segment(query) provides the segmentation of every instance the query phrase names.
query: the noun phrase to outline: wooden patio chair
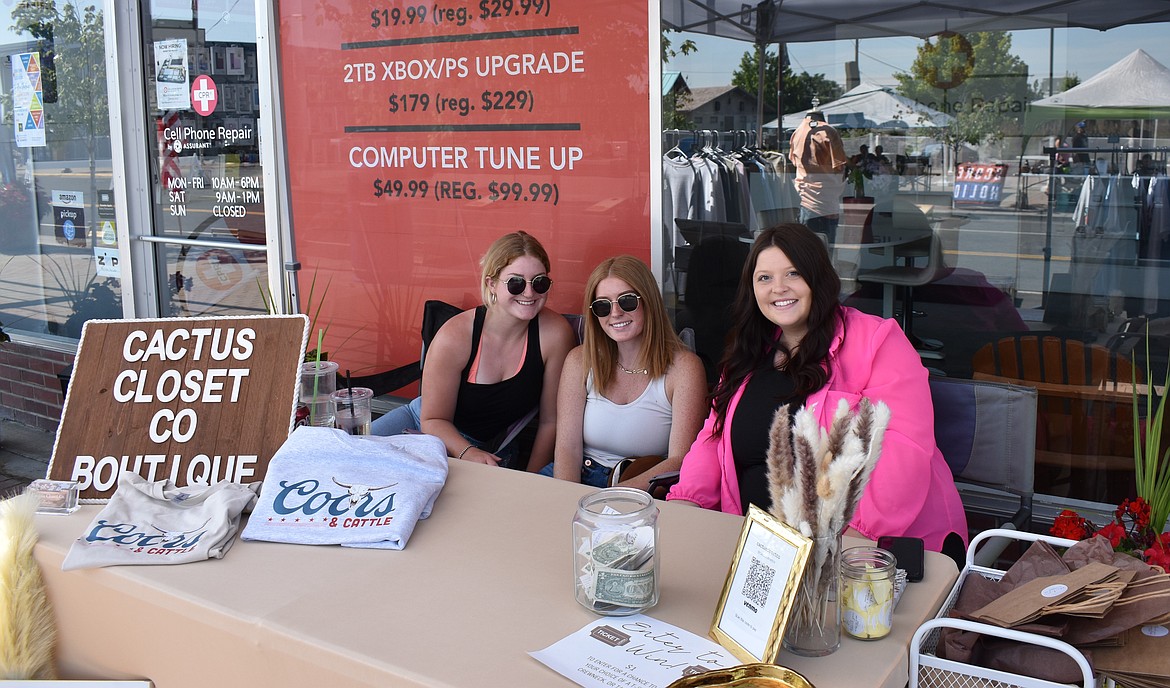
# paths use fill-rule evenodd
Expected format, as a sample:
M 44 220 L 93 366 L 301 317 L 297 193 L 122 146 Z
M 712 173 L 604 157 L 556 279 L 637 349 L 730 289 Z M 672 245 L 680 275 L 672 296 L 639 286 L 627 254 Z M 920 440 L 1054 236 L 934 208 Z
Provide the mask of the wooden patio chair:
M 1131 360 L 1099 345 L 1054 335 L 1021 334 L 1000 339 L 979 349 L 972 359 L 973 377 L 1035 387 L 1038 393 L 1037 464 L 1037 490 L 1093 501 L 1114 501 L 1129 494 L 1133 476 L 1133 381 L 1144 384 L 1144 372 L 1134 369 Z

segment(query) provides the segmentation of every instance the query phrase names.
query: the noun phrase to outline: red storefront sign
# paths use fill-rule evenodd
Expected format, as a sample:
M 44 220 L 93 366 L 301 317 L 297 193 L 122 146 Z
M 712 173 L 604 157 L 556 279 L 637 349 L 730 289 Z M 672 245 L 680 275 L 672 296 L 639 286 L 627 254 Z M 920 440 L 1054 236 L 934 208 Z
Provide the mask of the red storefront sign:
M 650 82 L 651 58 L 657 59 L 658 16 L 650 16 L 648 4 L 616 0 L 584 3 L 561 0 L 455 0 L 447 3 L 333 2 L 326 17 L 315 0 L 281 1 L 281 67 L 294 229 L 303 300 L 314 282 L 317 296 L 329 285 L 316 328 L 329 327 L 325 349 L 355 375 L 379 371 L 417 358 L 423 302 L 437 298 L 468 308 L 480 302 L 478 261 L 490 243 L 504 233 L 522 229 L 538 237 L 552 258 L 550 308 L 580 313 L 584 280 L 600 259 L 628 252 L 650 262 L 650 204 L 659 203 L 660 189 L 650 187 L 650 102 L 659 97 L 660 84 Z M 317 306 L 301 302 L 307 313 Z

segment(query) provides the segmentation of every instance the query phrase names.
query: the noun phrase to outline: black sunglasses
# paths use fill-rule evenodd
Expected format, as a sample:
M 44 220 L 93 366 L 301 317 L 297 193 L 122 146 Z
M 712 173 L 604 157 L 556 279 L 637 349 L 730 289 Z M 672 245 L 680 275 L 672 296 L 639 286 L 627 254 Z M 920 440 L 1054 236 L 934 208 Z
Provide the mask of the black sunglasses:
M 553 284 L 551 279 L 546 275 L 539 275 L 529 280 L 519 276 L 515 276 L 509 277 L 506 281 L 506 285 L 510 294 L 515 295 L 519 295 L 523 293 L 527 284 L 531 284 L 533 291 L 539 294 L 547 293 Z
M 627 293 L 619 296 L 616 300 L 617 305 L 625 312 L 634 312 L 638 307 L 641 296 L 633 293 Z M 604 318 L 611 314 L 614 301 L 602 298 L 592 302 L 590 309 L 595 316 L 599 318 Z

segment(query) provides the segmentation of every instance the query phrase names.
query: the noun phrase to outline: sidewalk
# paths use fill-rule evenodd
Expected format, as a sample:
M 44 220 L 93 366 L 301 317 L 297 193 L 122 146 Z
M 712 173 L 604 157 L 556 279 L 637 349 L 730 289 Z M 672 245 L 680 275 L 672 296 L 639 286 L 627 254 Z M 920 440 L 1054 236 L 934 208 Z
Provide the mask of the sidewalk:
M 22 490 L 33 479 L 45 478 L 56 435 L 4 419 L 0 424 L 0 498 L 14 494 Z

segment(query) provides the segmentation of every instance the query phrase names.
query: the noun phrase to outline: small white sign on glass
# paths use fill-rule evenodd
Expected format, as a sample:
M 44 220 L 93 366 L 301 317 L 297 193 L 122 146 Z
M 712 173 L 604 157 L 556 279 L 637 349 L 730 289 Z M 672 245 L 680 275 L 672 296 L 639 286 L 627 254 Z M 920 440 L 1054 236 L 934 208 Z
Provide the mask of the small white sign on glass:
M 713 619 L 710 635 L 742 661 L 774 663 L 778 657 L 788 619 L 813 543 L 794 529 L 751 504 L 743 526 L 735 554 Z

